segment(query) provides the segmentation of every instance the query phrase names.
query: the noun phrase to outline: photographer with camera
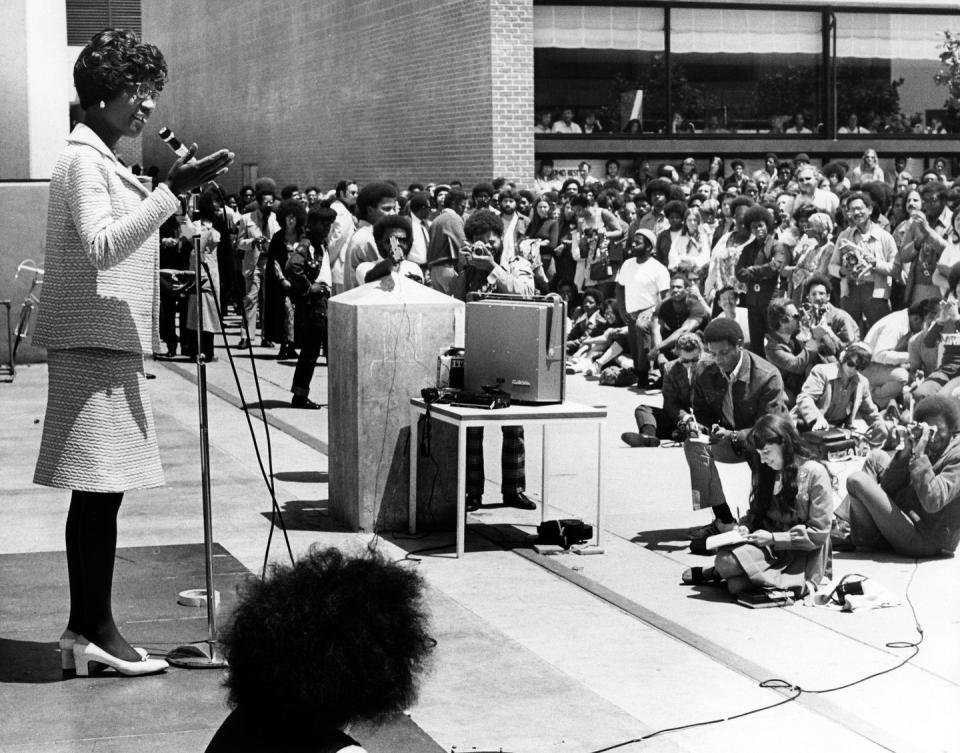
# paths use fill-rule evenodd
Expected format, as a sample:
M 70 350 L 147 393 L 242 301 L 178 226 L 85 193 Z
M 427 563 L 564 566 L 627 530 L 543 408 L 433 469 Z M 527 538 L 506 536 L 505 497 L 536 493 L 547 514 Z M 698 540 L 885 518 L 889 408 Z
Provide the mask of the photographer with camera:
M 920 400 L 914 411 L 915 423 L 909 425 L 903 439 L 903 447 L 891 458 L 883 450 L 874 450 L 867 458 L 862 471 L 850 475 L 847 484 L 851 540 L 855 547 L 871 550 L 891 549 L 902 557 L 925 558 L 953 554 L 960 543 L 960 428 L 960 404 L 953 398 L 936 395 Z
M 467 244 L 460 249 L 461 270 L 452 283 L 452 295 L 464 301 L 470 292 L 504 293 L 530 297 L 535 293 L 533 270 L 525 257 L 502 253 L 503 223 L 498 215 L 488 209 L 481 209 L 471 214 L 463 226 Z M 531 510 L 537 507 L 525 494 L 525 451 L 523 426 L 504 426 L 501 458 L 503 503 L 508 506 Z M 478 510 L 482 503 L 485 479 L 483 453 L 483 427 L 471 427 L 467 429 L 466 474 L 466 510 L 471 511 Z
M 412 247 L 412 223 L 407 217 L 391 214 L 379 219 L 373 227 L 373 238 L 379 258 L 378 262 L 364 261 L 357 264 L 356 279 L 358 284 L 363 285 L 391 275 L 395 272 L 424 285 L 424 275 L 419 265 L 406 258 Z
M 692 386 L 703 356 L 703 343 L 698 332 L 684 332 L 676 341 L 678 357 L 665 368 L 662 387 L 663 409 L 643 404 L 636 407 L 635 414 L 638 432 L 621 433 L 621 440 L 630 447 L 657 447 L 662 440 L 684 441 L 698 431 L 691 404 Z
M 860 331 L 853 319 L 846 311 L 833 305 L 830 301 L 831 285 L 829 278 L 823 275 L 813 275 L 808 280 L 804 288 L 804 298 L 800 308 L 803 316 L 801 321 L 807 326 L 812 336 L 820 342 L 819 352 L 828 360 L 834 360 L 844 348 L 860 339 Z
M 820 343 L 818 339 L 814 338 L 795 304 L 788 298 L 779 298 L 771 301 L 766 309 L 769 330 L 765 348 L 765 354 L 768 361 L 779 369 L 784 383 L 788 406 L 792 406 L 807 376 L 813 367 L 823 360 L 819 352 Z
M 945 396 L 951 396 L 960 386 L 960 334 L 958 304 L 958 295 L 960 295 L 960 262 L 949 271 L 947 296 L 939 302 L 936 318 L 928 326 L 922 336 L 924 348 L 940 350 L 937 368 L 926 377 L 915 390 L 915 397 L 919 399 L 942 392 Z

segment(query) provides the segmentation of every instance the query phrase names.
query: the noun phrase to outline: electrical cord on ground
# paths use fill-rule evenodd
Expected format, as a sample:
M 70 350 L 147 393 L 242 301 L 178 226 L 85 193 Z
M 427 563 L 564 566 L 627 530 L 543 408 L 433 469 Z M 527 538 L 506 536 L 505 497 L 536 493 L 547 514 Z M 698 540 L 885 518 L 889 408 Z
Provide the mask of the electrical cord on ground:
M 230 346 L 227 337 L 223 314 L 217 295 L 211 293 L 211 297 L 214 302 L 220 326 L 220 332 L 237 389 L 261 474 L 270 496 L 272 512 L 271 523 L 264 555 L 261 578 L 265 578 L 274 529 L 279 525 L 282 531 L 291 564 L 296 564 L 283 516 L 276 498 L 272 458 L 272 445 L 270 437 L 270 429 L 265 412 L 256 366 L 256 360 L 253 356 L 252 344 L 248 345 L 258 403 L 265 432 L 267 451 L 267 467 L 265 467 L 245 396 Z M 241 317 L 244 337 L 250 343 L 250 336 L 245 317 Z M 208 279 L 212 279 L 207 262 L 200 260 Z M 196 288 L 199 296 L 202 292 L 199 283 Z M 196 357 L 201 358 L 203 353 L 198 353 Z
M 886 643 L 884 647 L 894 649 L 913 648 L 911 655 L 889 668 L 872 673 L 847 683 L 823 689 L 808 689 L 781 679 L 768 679 L 759 683 L 760 688 L 787 689 L 793 693 L 790 697 L 776 703 L 726 717 L 660 729 L 646 735 L 594 750 L 589 753 L 604 753 L 638 743 L 669 732 L 673 732 L 730 721 L 772 709 L 793 702 L 805 694 L 814 695 L 822 695 L 849 688 L 875 678 L 891 673 L 907 664 L 917 656 L 924 638 L 923 629 L 919 622 L 915 607 L 909 595 L 910 589 L 919 567 L 919 561 L 915 558 L 914 567 L 905 590 L 905 598 L 911 610 L 919 640 L 915 641 L 893 641 Z M 848 575 L 840 583 L 852 576 Z M 837 591 L 836 587 L 830 596 Z

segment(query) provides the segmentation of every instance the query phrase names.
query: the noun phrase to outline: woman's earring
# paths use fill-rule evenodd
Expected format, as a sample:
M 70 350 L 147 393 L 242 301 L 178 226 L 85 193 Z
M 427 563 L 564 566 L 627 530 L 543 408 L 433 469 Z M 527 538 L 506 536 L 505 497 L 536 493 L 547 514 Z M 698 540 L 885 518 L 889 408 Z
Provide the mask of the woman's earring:
M 105 109 L 105 102 L 104 100 L 100 100 L 99 104 L 99 108 L 101 109 Z

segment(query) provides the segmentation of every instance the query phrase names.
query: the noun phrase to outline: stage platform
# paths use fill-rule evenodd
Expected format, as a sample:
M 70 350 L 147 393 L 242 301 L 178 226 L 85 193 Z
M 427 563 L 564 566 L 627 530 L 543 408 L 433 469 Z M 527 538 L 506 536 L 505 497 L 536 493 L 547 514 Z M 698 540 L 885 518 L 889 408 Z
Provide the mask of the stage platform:
M 393 726 L 353 731 L 370 751 L 483 751 L 591 753 L 665 728 L 726 718 L 789 698 L 792 692 L 759 687 L 773 677 L 810 690 L 827 689 L 894 666 L 912 653 L 886 643 L 918 640 L 910 605 L 851 615 L 800 606 L 754 611 L 739 606 L 718 589 L 682 587 L 678 577 L 686 566 L 710 564 L 686 550 L 682 531 L 707 519 L 691 509 L 685 462 L 679 448 L 631 449 L 618 440 L 621 432 L 634 430 L 632 409 L 641 401 L 655 404 L 659 397 L 573 377 L 568 380 L 569 400 L 606 407 L 603 556 L 537 555 L 527 545 L 541 512 L 505 508 L 498 504 L 499 433 L 487 432 L 488 481 L 484 507 L 468 516 L 465 558 L 454 558 L 454 531 L 423 535 L 383 534 L 376 544 L 391 556 L 415 559 L 427 579 L 437 649 L 418 704 Z M 5 428 L 0 433 L 0 500 L 0 753 L 55 751 L 202 751 L 227 711 L 219 672 L 172 669 L 160 677 L 61 680 L 54 645 L 66 619 L 65 565 L 61 548 L 67 493 L 31 485 L 46 391 L 45 365 L 19 367 L 14 383 L 0 385 Z M 925 562 L 838 553 L 834 574 L 861 573 L 877 580 L 902 602 L 907 590 L 925 635 L 918 656 L 901 669 L 835 693 L 802 696 L 793 703 L 731 721 L 662 734 L 617 750 L 718 752 L 751 750 L 949 751 L 960 741 L 960 596 L 956 558 Z M 121 511 L 117 614 L 129 636 L 155 649 L 205 637 L 205 619 L 174 604 L 177 589 L 202 586 L 200 487 L 193 366 L 184 361 L 146 362 L 168 486 L 129 494 Z M 270 509 L 224 350 L 218 346 L 218 361 L 208 366 L 214 523 L 220 589 L 228 611 L 233 587 L 250 572 L 259 573 L 267 541 Z M 317 543 L 360 550 L 372 536 L 343 531 L 327 516 L 326 412 L 288 408 L 294 361 L 273 361 L 274 350 L 254 349 L 270 425 L 277 494 L 296 554 Z M 552 441 L 551 517 L 592 517 L 595 487 L 578 466 L 595 462 L 583 455 L 587 442 L 573 431 Z M 539 432 L 528 432 L 529 496 L 540 496 Z M 747 506 L 745 468 L 721 468 L 729 498 Z M 237 358 L 247 402 L 255 400 L 249 356 Z M 318 366 L 312 398 L 326 403 L 326 370 Z M 273 537 L 270 560 L 286 558 L 282 538 Z M 265 454 L 261 421 L 254 420 L 262 450 Z

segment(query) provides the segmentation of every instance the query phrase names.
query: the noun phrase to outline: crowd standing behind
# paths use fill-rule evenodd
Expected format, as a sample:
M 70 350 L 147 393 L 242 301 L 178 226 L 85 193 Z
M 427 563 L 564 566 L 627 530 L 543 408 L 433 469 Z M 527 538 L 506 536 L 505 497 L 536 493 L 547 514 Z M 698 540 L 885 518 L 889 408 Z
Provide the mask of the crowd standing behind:
M 688 583 L 721 582 L 733 592 L 785 586 L 802 596 L 829 574 L 831 524 L 825 493 L 830 483 L 808 439 L 829 429 L 859 430 L 874 449 L 866 474 L 853 477 L 841 527 L 847 546 L 887 546 L 931 555 L 954 552 L 960 537 L 960 455 L 953 452 L 960 427 L 960 187 L 947 178 L 945 159 L 915 178 L 900 156 L 886 172 L 873 148 L 854 164 L 836 160 L 817 167 L 806 153 L 790 159 L 767 153 L 760 169 L 747 171 L 745 161 L 714 156 L 700 173 L 693 157 L 655 167 L 642 160 L 630 176 L 611 158 L 595 176 L 591 163 L 582 161 L 573 177 L 559 178 L 550 159 L 542 159 L 528 190 L 502 177 L 467 188 L 460 184 L 339 181 L 331 191 L 287 185 L 279 194 L 269 177 L 227 198 L 218 227 L 235 249 L 219 255 L 222 295 L 247 324 L 239 346 L 248 346 L 259 324 L 264 348 L 280 344 L 279 358 L 298 358 L 293 406 L 317 408 L 307 395 L 315 359 L 325 349 L 327 298 L 395 272 L 454 297 L 485 290 L 521 295 L 558 294 L 566 301 L 568 318 L 567 371 L 608 384 L 663 392 L 663 409 L 642 405 L 636 410 L 637 430 L 621 436 L 629 447 L 656 447 L 667 440 L 682 442 L 690 468 L 695 510 L 710 508 L 714 520 L 689 531 L 692 550 L 704 552 L 707 537 L 736 529 L 744 534 L 740 547 L 722 551 L 714 568 L 694 568 L 682 577 Z M 525 494 L 523 428 L 507 426 L 503 433 L 504 504 L 530 509 L 536 506 Z M 724 495 L 714 462 L 748 463 L 754 480 L 750 514 L 738 522 Z M 481 507 L 483 492 L 482 434 L 468 436 L 468 511 Z M 604 127 L 594 118 L 578 126 L 569 110 L 554 124 L 544 119 L 537 129 L 557 133 L 597 132 Z M 167 316 L 164 333 L 177 332 Z

